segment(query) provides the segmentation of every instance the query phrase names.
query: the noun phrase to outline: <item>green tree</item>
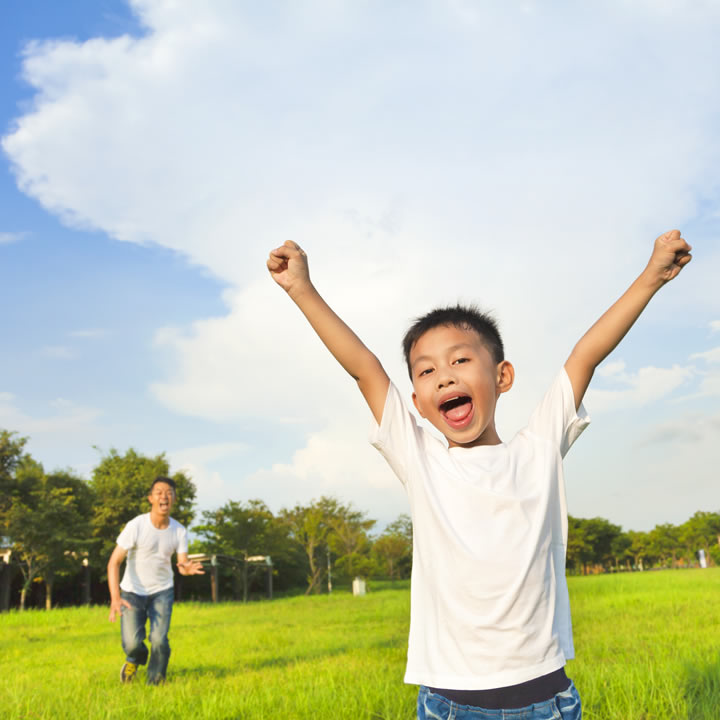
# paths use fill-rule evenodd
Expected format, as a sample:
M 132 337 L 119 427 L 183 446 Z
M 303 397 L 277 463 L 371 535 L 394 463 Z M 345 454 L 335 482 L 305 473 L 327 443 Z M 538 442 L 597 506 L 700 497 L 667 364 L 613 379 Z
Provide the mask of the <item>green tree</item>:
M 307 583 L 306 594 L 319 592 L 326 577 L 326 569 L 332 553 L 335 557 L 336 566 L 345 579 L 352 578 L 356 574 L 369 572 L 372 566 L 371 549 L 372 545 L 366 532 L 374 525 L 375 521 L 365 517 L 365 513 L 353 509 L 351 505 L 346 505 L 331 497 L 324 496 L 305 506 L 297 504 L 294 508 L 281 510 L 280 517 L 289 529 L 290 538 L 304 551 L 307 575 Z
M 288 525 L 275 517 L 262 500 L 252 500 L 245 504 L 231 500 L 218 509 L 202 513 L 202 523 L 193 527 L 193 532 L 200 536 L 193 544 L 193 551 L 241 558 L 245 555 L 269 555 L 272 559 L 274 572 L 280 579 L 280 587 L 289 587 L 303 580 L 303 573 L 301 569 L 303 558 L 302 550 L 291 540 Z M 237 597 L 238 571 L 236 567 L 232 572 Z
M 16 433 L 5 430 L 1 430 L 0 435 L 0 534 L 6 535 L 6 514 L 14 497 L 22 497 L 27 495 L 16 475 L 16 469 L 25 455 L 24 448 L 27 442 L 27 438 L 16 437 Z
M 681 545 L 680 540 L 680 533 L 677 527 L 669 523 L 656 525 L 649 533 L 650 543 L 650 549 L 653 555 L 658 558 L 662 566 L 666 566 L 669 560 L 672 568 L 677 567 L 677 560 L 678 550 Z
M 20 610 L 25 608 L 28 590 L 33 582 L 43 578 L 46 590 L 45 609 L 51 609 L 53 584 L 56 576 L 77 566 L 82 555 L 87 552 L 89 544 L 89 512 L 92 501 L 91 490 L 83 480 L 66 471 L 59 471 L 46 476 L 41 465 L 28 456 L 24 456 L 17 465 L 15 472 L 17 482 L 24 490 L 22 495 L 16 494 L 12 499 L 6 515 L 7 532 L 23 578 L 20 601 Z
M 16 467 L 23 454 L 24 447 L 28 438 L 16 437 L 17 433 L 6 430 L 0 430 L 0 482 L 5 482 L 12 478 Z
M 328 537 L 328 548 L 336 557 L 335 565 L 344 579 L 351 579 L 358 575 L 365 576 L 369 575 L 372 567 L 371 548 L 373 547 L 367 532 L 374 526 L 376 521 L 366 517 L 364 512 L 355 510 L 349 505 L 344 505 L 332 499 L 325 498 L 325 511 L 330 531 Z
M 615 571 L 619 570 L 620 564 L 626 564 L 628 570 L 630 560 L 632 556 L 630 551 L 632 544 L 632 540 L 628 533 L 619 532 L 612 538 L 610 546 L 610 551 L 615 564 Z
M 685 548 L 687 557 L 691 562 L 699 549 L 705 549 L 706 555 L 711 556 L 710 549 L 717 544 L 720 531 L 720 514 L 710 512 L 698 511 L 679 527 L 679 538 Z
M 627 536 L 630 540 L 630 544 L 628 551 L 633 561 L 634 568 L 639 569 L 643 568 L 646 560 L 650 561 L 653 557 L 650 548 L 651 544 L 648 532 L 636 531 L 628 531 Z
M 92 473 L 91 486 L 95 494 L 95 503 L 91 524 L 93 537 L 97 542 L 95 548 L 99 556 L 95 559 L 102 564 L 107 561 L 115 546 L 117 537 L 125 524 L 135 516 L 150 511 L 147 498 L 152 481 L 159 476 L 170 477 L 177 484 L 177 497 L 171 515 L 187 527 L 192 520 L 196 489 L 191 479 L 180 471 L 170 475 L 169 463 L 163 452 L 151 458 L 140 454 L 131 448 L 123 455 L 113 448 L 103 457 Z
M 591 566 L 599 566 L 608 567 L 612 564 L 614 557 L 614 549 L 617 548 L 618 539 L 622 534 L 621 528 L 600 517 L 587 519 L 568 517 L 568 546 L 567 551 L 568 565 L 578 568 L 582 568 L 582 573 L 587 574 Z
M 393 581 L 398 577 L 409 577 L 412 565 L 412 524 L 411 519 L 407 514 L 402 514 L 392 523 L 387 526 L 385 530 L 373 543 L 373 553 L 382 572 L 388 576 Z
M 598 517 L 585 520 L 587 542 L 592 549 L 592 562 L 597 565 L 608 567 L 611 563 L 613 559 L 613 544 L 622 533 L 621 527 L 610 522 L 603 518 Z
M 307 573 L 307 586 L 305 594 L 316 593 L 320 591 L 322 582 L 325 575 L 325 566 L 323 562 L 323 551 L 327 552 L 328 545 L 327 541 L 330 530 L 326 509 L 328 498 L 321 498 L 321 501 L 314 501 L 306 506 L 298 504 L 292 509 L 283 509 L 279 512 L 281 518 L 288 528 L 290 537 L 304 550 Z
M 577 572 L 585 572 L 586 565 L 591 561 L 592 555 L 592 548 L 588 540 L 586 533 L 585 520 L 568 515 L 568 537 L 566 555 L 567 568 L 572 568 Z

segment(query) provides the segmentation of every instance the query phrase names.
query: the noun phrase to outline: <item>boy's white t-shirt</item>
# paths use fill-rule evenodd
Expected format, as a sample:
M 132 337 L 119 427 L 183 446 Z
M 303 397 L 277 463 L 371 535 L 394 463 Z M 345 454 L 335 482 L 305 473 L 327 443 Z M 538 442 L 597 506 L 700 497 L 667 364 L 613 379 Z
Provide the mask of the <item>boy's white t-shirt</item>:
M 174 553 L 187 553 L 188 549 L 187 531 L 179 522 L 170 517 L 168 528 L 157 529 L 150 520 L 150 512 L 136 517 L 128 523 L 117 538 L 117 545 L 128 551 L 125 569 L 120 586 L 122 590 L 140 595 L 149 595 L 173 587 L 173 573 L 170 559 Z
M 381 452 L 405 486 L 409 498 L 413 524 L 413 556 L 409 645 L 405 682 L 439 688 L 463 690 L 493 689 L 521 683 L 561 668 L 574 654 L 565 567 L 567 516 L 562 458 L 590 421 L 582 405 L 576 413 L 571 383 L 563 368 L 532 415 L 527 427 L 506 444 L 452 449 L 418 424 L 391 383 L 380 426 L 374 425 L 370 441 Z

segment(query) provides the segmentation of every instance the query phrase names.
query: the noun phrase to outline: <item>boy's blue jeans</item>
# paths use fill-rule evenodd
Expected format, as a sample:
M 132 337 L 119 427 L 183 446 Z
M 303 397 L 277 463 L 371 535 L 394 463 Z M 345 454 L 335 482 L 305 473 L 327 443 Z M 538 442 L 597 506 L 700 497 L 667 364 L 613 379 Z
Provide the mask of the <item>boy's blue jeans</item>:
M 167 637 L 169 629 L 174 597 L 173 587 L 147 596 L 139 595 L 121 590 L 121 597 L 130 604 L 132 608 L 123 608 L 121 616 L 121 633 L 123 649 L 126 655 L 126 661 L 143 666 L 148 660 L 148 650 L 145 644 L 146 630 L 145 626 L 148 618 L 150 622 L 149 640 L 151 645 L 150 660 L 147 671 L 147 682 L 152 684 L 164 681 L 171 650 Z
M 417 716 L 419 720 L 581 720 L 581 705 L 579 696 L 575 687 L 571 682 L 569 688 L 547 701 L 516 709 L 484 709 L 479 707 L 460 705 L 430 691 L 427 687 L 421 686 L 418 696 Z

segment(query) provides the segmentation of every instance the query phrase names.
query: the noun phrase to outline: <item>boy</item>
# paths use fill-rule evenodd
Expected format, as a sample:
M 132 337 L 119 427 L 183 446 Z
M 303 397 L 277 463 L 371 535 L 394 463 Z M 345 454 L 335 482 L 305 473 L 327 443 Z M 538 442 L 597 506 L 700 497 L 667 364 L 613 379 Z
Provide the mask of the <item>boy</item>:
M 179 572 L 184 575 L 203 574 L 202 564 L 188 559 L 187 533 L 184 527 L 169 515 L 176 498 L 176 484 L 171 478 L 157 476 L 151 485 L 148 497 L 151 507 L 150 512 L 136 517 L 127 524 L 119 536 L 107 568 L 111 601 L 109 618 L 112 623 L 119 613 L 121 620 L 121 637 L 126 660 L 121 669 L 121 682 L 129 683 L 135 678 L 138 666 L 147 663 L 148 651 L 144 641 L 146 620 L 150 620 L 150 641 L 152 649 L 147 671 L 147 684 L 160 684 L 164 682 L 170 654 L 168 635 L 174 596 L 174 579 L 170 560 L 173 553 L 177 552 L 177 564 Z M 127 562 L 122 582 L 119 582 L 119 568 L 127 556 Z
M 596 366 L 616 347 L 658 289 L 690 262 L 690 247 L 676 229 L 658 237 L 647 267 L 624 294 L 579 341 L 525 428 L 508 443 L 501 442 L 495 427 L 496 400 L 513 385 L 514 369 L 504 357 L 502 342 L 493 320 L 469 307 L 438 309 L 419 319 L 407 333 L 403 345 L 413 387 L 412 400 L 418 412 L 446 437 L 447 445 L 417 425 L 378 360 L 321 298 L 310 281 L 306 253 L 290 240 L 270 253 L 267 265 L 274 280 L 290 295 L 333 355 L 358 384 L 377 424 L 371 439 L 403 483 L 409 496 L 414 532 L 410 634 L 405 682 L 421 685 L 418 697 L 418 718 L 500 718 L 504 709 L 517 719 L 581 718 L 580 697 L 564 670 L 565 661 L 574 656 L 565 568 L 567 525 L 561 458 L 590 421 L 581 403 Z

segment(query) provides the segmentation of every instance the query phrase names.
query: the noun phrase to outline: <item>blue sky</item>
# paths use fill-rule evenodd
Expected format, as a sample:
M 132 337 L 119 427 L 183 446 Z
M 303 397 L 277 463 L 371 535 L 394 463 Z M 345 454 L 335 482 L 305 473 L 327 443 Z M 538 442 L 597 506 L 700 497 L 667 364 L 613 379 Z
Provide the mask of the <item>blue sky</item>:
M 168 453 L 174 470 L 185 468 L 197 482 L 200 508 L 259 497 L 275 510 L 325 494 L 338 495 L 385 524 L 408 507 L 400 486 L 366 441 L 369 416 L 358 395 L 263 269 L 268 250 L 291 236 L 307 248 L 316 285 L 380 357 L 407 398 L 411 392 L 400 363 L 399 340 L 410 319 L 440 303 L 468 300 L 497 312 L 517 382 L 498 407 L 501 436 L 508 439 L 525 419 L 579 336 L 643 269 L 656 234 L 678 226 L 695 249 L 693 263 L 654 299 L 634 330 L 598 372 L 585 402 L 594 422 L 566 459 L 569 510 L 580 517 L 600 515 L 633 530 L 684 520 L 697 510 L 720 510 L 718 431 L 720 427 L 720 294 L 716 284 L 720 254 L 720 49 L 720 9 L 704 2 L 502 3 L 427 0 L 419 3 L 227 2 L 0 0 L 0 134 L 0 294 L 3 348 L 0 358 L 0 426 L 30 437 L 29 449 L 43 464 L 89 473 L 100 457 L 96 448 Z

